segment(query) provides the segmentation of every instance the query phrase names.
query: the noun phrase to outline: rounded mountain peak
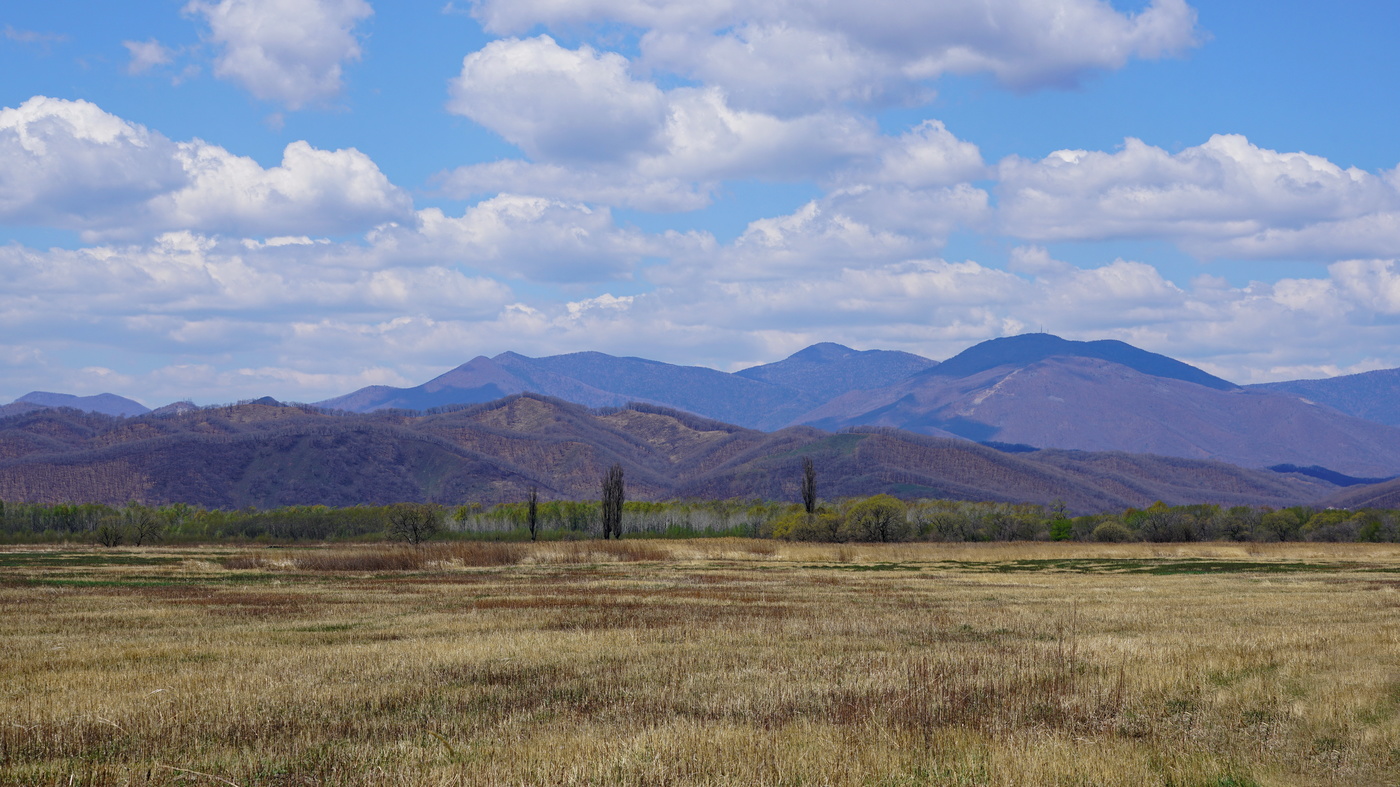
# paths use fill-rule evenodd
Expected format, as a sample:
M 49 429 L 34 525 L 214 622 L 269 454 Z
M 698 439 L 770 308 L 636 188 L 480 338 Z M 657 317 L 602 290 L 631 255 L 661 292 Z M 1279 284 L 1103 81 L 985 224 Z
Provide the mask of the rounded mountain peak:
M 853 349 L 837 343 L 829 342 L 822 342 L 810 346 L 790 356 L 788 360 L 795 360 L 811 362 L 830 362 L 845 359 L 857 354 Z

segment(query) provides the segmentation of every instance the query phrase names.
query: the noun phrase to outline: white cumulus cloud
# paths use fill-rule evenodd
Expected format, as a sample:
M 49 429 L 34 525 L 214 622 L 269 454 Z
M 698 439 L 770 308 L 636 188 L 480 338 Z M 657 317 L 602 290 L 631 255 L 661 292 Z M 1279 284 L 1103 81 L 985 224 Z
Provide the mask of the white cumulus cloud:
M 92 103 L 36 96 L 13 108 L 0 108 L 0 219 L 8 223 L 31 223 L 58 227 L 85 226 L 96 213 L 115 221 L 129 220 L 133 205 L 183 186 L 188 179 L 177 159 L 178 151 L 174 143 L 160 135 L 106 113 Z
M 1118 152 L 1060 150 L 1036 162 L 1012 156 L 1000 163 L 998 193 L 1003 229 L 1009 234 L 1035 241 L 1149 237 L 1171 239 L 1187 251 L 1205 257 L 1271 257 L 1332 259 L 1393 253 L 1400 241 L 1400 192 L 1395 171 L 1379 174 L 1339 166 L 1324 158 L 1304 153 L 1282 153 L 1256 146 L 1240 135 L 1215 135 L 1203 144 L 1173 154 L 1130 137 Z
M 437 260 L 463 265 L 504 277 L 549 282 L 595 282 L 629 277 L 636 264 L 649 257 L 663 257 L 700 242 L 696 237 L 672 232 L 659 236 L 616 225 L 609 209 L 536 197 L 502 194 L 466 209 L 460 217 L 449 216 L 437 208 L 422 209 L 410 224 L 385 226 L 369 233 L 369 253 L 373 259 L 404 262 Z
M 411 199 L 389 181 L 370 158 L 356 149 L 320 150 L 301 140 L 286 145 L 281 165 L 266 169 L 248 157 L 235 156 L 223 148 L 196 141 L 180 144 L 177 158 L 190 179 L 187 187 L 155 198 L 150 206 L 153 222 L 168 226 L 245 235 L 289 234 L 293 233 L 334 234 L 361 229 L 390 219 L 406 217 L 412 209 Z
M 758 0 L 746 3 L 691 0 L 587 0 L 565 4 L 551 0 L 477 0 L 473 11 L 489 32 L 518 35 L 537 26 L 567 31 L 588 25 L 622 24 L 639 31 L 643 63 L 724 88 L 742 106 L 785 112 L 804 112 L 835 101 L 869 102 L 907 99 L 920 93 L 921 85 L 946 73 L 989 73 L 1006 85 L 1020 89 L 1074 84 L 1092 72 L 1122 67 L 1130 58 L 1158 58 L 1183 51 L 1197 44 L 1196 13 L 1184 0 L 1154 0 L 1138 13 L 1122 13 L 1101 0 L 957 0 L 929 3 L 877 0 L 856 4 L 809 0 Z
M 215 65 L 215 75 L 235 81 L 259 99 L 277 102 L 292 110 L 338 95 L 342 89 L 343 64 L 359 59 L 362 50 L 354 28 L 374 12 L 366 0 L 220 0 L 216 3 L 194 0 L 185 6 L 186 14 L 202 16 L 209 27 L 208 39 L 220 48 Z
M 666 104 L 661 90 L 651 83 L 631 78 L 626 59 L 615 53 L 599 52 L 585 44 L 575 51 L 563 48 L 547 35 L 529 39 L 503 39 L 465 57 L 460 76 L 452 82 L 449 110 L 470 118 L 496 132 L 534 158 L 557 160 L 604 160 L 632 156 L 655 148 L 666 117 Z
M 871 120 L 835 110 L 790 117 L 732 107 L 723 90 L 713 87 L 681 87 L 664 91 L 631 75 L 624 57 L 583 47 L 570 51 L 546 36 L 498 41 L 467 57 L 448 108 L 482 123 L 525 151 L 534 161 L 501 161 L 467 166 L 438 176 L 443 192 L 460 198 L 506 191 L 659 211 L 693 210 L 707 206 L 726 180 L 823 181 L 846 188 L 874 185 L 912 189 L 938 189 L 987 175 L 978 147 L 956 137 L 939 121 L 926 121 L 897 138 L 881 134 Z
M 250 235 L 335 234 L 356 231 L 412 214 L 412 200 L 391 182 L 366 155 L 354 149 L 322 151 L 301 140 L 287 145 L 280 165 L 269 168 L 198 139 L 177 143 L 159 134 L 105 112 L 93 104 L 38 96 L 15 108 L 0 108 L 0 223 L 26 223 L 83 231 L 87 238 L 132 237 L 174 230 Z

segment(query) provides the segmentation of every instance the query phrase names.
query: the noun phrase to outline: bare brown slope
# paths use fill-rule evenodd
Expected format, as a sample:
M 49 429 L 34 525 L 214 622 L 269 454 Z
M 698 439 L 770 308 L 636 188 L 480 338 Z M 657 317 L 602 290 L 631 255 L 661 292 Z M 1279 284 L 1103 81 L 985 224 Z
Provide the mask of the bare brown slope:
M 1368 508 L 1400 508 L 1400 479 L 1394 479 L 1380 483 L 1360 486 L 1348 487 L 1324 499 L 1320 504 L 1330 507 L 1351 509 Z
M 1062 499 L 1077 511 L 1097 511 L 1162 501 L 1285 505 L 1312 501 L 1334 489 L 1321 482 L 1212 463 L 1154 457 L 1065 453 L 1004 454 L 963 441 L 879 430 L 834 435 L 806 427 L 764 433 L 653 406 L 593 411 L 580 406 L 531 394 L 424 417 L 399 414 L 332 416 L 312 409 L 255 404 L 125 420 L 53 411 L 0 421 L 0 478 L 0 499 L 29 501 L 186 502 L 215 507 L 380 503 L 407 500 L 486 504 L 523 499 L 531 486 L 547 498 L 596 498 L 600 476 L 614 462 L 623 464 L 630 498 L 650 500 L 684 497 L 755 497 L 795 500 L 803 457 L 817 461 L 822 496 L 831 498 L 887 492 L 903 496 L 1046 503 Z
M 1221 463 L 1158 456 L 1060 451 L 1009 454 L 956 439 L 933 438 L 895 430 L 866 427 L 835 436 L 810 429 L 789 429 L 772 435 L 776 442 L 689 482 L 683 489 L 689 496 L 730 497 L 745 489 L 758 489 L 765 498 L 796 499 L 802 458 L 812 458 L 820 470 L 822 496 L 840 497 L 890 493 L 904 498 L 922 497 L 1048 504 L 1060 500 L 1077 512 L 1093 512 L 1148 505 L 1158 500 L 1173 504 L 1202 503 L 1285 506 L 1309 502 L 1335 489 L 1331 485 L 1309 478 L 1241 468 Z
M 1351 475 L 1384 476 L 1400 472 L 1400 429 L 1362 420 L 1288 396 L 1255 389 L 1219 390 L 1184 381 L 1143 374 L 1127 367 L 1101 359 L 1056 357 L 1021 367 L 999 367 L 958 378 L 924 374 L 883 390 L 848 394 L 799 419 L 828 429 L 860 424 L 882 425 L 922 432 L 944 429 L 973 439 L 1092 451 L 1125 451 L 1221 461 L 1254 468 L 1278 464 L 1319 465 Z

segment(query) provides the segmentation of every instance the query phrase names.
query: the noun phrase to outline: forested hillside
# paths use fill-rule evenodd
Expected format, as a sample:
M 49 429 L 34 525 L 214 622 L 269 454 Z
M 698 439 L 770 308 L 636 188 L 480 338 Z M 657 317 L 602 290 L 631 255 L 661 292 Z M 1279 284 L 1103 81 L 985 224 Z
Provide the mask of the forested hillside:
M 1128 454 L 1046 450 L 1029 453 L 1005 453 L 962 440 L 933 438 L 890 429 L 869 428 L 834 434 L 803 426 L 766 433 L 649 405 L 598 410 L 526 393 L 446 412 L 422 414 L 391 411 L 360 415 L 334 414 L 311 407 L 260 403 L 169 412 L 124 419 L 52 408 L 0 419 L 0 500 L 29 502 L 184 503 L 214 508 L 376 504 L 418 500 L 453 505 L 520 501 L 532 486 L 546 499 L 596 499 L 600 476 L 615 462 L 625 469 L 629 499 L 738 498 L 797 500 L 803 459 L 813 459 L 825 498 L 891 494 L 899 497 L 1039 503 L 1064 502 L 1071 510 L 1086 513 L 1164 502 L 1284 506 L 1311 502 L 1335 491 L 1335 486 L 1306 476 L 1245 469 L 1215 462 Z

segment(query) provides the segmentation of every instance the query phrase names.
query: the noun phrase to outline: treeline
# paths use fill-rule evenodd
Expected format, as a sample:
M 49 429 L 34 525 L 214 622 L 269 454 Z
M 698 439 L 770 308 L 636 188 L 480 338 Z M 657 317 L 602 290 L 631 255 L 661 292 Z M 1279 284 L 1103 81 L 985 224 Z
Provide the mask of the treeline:
M 1071 516 L 1061 503 L 1049 506 L 938 500 L 901 501 L 886 494 L 819 507 L 812 515 L 796 505 L 757 534 L 764 536 L 794 540 L 831 541 L 1043 541 L 1122 542 L 1257 541 L 1400 542 L 1400 511 L 1379 509 L 1347 510 L 1297 506 L 1279 509 L 1248 506 L 1193 505 L 1171 506 L 1158 502 L 1144 509 L 1130 508 L 1122 512 Z
M 155 542 L 182 543 L 245 541 L 277 543 L 398 538 L 395 515 L 407 507 L 430 512 L 437 522 L 429 529 L 434 537 L 524 541 L 530 538 L 526 502 L 489 506 L 474 504 L 451 507 L 417 504 L 335 507 L 321 505 L 229 510 L 209 509 L 183 504 L 148 506 L 133 502 L 125 505 L 0 503 L 0 543 L 91 542 L 112 546 Z M 622 534 L 631 537 L 685 538 L 722 536 L 753 537 L 785 511 L 785 505 L 767 501 L 725 501 L 625 502 L 622 515 Z M 600 501 L 541 501 L 537 508 L 537 537 L 548 540 L 596 538 L 601 535 Z
M 1346 510 L 1299 506 L 1279 509 L 1245 506 L 1155 504 L 1147 508 L 1073 517 L 1063 506 L 934 500 L 902 501 L 886 494 L 804 506 L 760 500 L 626 502 L 622 511 L 621 534 L 630 538 L 683 538 L 728 536 L 838 542 L 1066 540 L 1090 542 L 1281 541 L 1400 542 L 1400 511 L 1380 509 Z M 88 542 L 112 546 L 156 543 L 241 542 L 289 543 L 307 541 L 375 540 L 401 537 L 403 504 L 392 506 L 292 506 L 269 509 L 218 510 L 180 504 L 166 506 L 0 503 L 0 543 Z M 527 540 L 531 537 L 527 502 L 484 506 L 473 503 L 456 507 L 414 505 L 428 537 L 454 539 Z M 598 538 L 603 534 L 599 501 L 540 501 L 536 508 L 536 537 L 546 540 Z

